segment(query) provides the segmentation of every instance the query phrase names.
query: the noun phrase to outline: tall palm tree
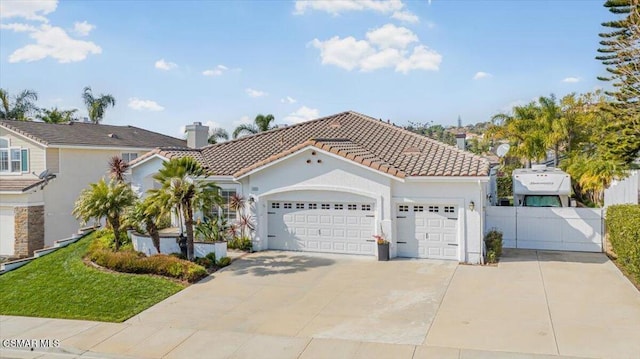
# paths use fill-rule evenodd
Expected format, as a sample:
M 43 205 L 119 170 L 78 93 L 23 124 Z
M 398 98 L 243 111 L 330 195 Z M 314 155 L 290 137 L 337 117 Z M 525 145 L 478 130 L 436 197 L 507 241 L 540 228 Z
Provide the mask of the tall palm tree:
M 39 111 L 35 103 L 38 98 L 37 92 L 30 90 L 24 90 L 14 97 L 13 104 L 8 93 L 5 89 L 0 89 L 0 100 L 1 104 L 0 113 L 0 119 L 28 121 L 31 121 L 30 115 Z
M 214 144 L 218 143 L 218 141 L 222 140 L 226 141 L 229 140 L 229 136 L 228 132 L 224 129 L 219 127 L 217 127 L 210 130 L 210 134 L 208 139 L 208 143 L 210 144 Z
M 560 149 L 564 139 L 563 132 L 563 122 L 562 109 L 557 103 L 555 95 L 552 94 L 548 97 L 543 96 L 539 98 L 538 114 L 537 119 L 544 134 L 544 141 L 547 148 L 551 149 L 554 153 L 554 167 L 558 167 L 558 160 Z
M 108 183 L 102 178 L 98 183 L 91 183 L 89 188 L 83 190 L 76 202 L 72 214 L 85 223 L 92 219 L 99 220 L 105 217 L 113 231 L 115 250 L 119 250 L 121 242 L 121 224 L 122 216 L 127 207 L 131 206 L 136 201 L 136 196 L 129 186 L 123 183 L 113 180 Z
M 273 128 L 272 124 L 275 120 L 275 117 L 271 114 L 266 115 L 258 114 L 255 118 L 253 124 L 242 124 L 237 127 L 233 133 L 233 138 L 235 139 L 243 135 L 257 134 L 257 133 L 266 131 Z
M 101 122 L 104 117 L 106 109 L 111 106 L 111 107 L 115 106 L 116 100 L 112 95 L 108 94 L 102 94 L 98 97 L 94 97 L 91 87 L 85 87 L 83 91 L 82 97 L 85 104 L 88 112 L 89 118 L 93 123 L 98 124 Z
M 161 184 L 161 188 L 149 190 L 150 200 L 162 208 L 174 208 L 186 227 L 187 241 L 187 256 L 189 260 L 194 260 L 194 211 L 199 210 L 204 213 L 210 212 L 214 205 L 220 205 L 223 201 L 219 193 L 220 189 L 214 182 L 206 181 L 207 173 L 192 157 L 184 157 L 164 162 L 163 166 L 153 178 Z
M 56 124 L 69 122 L 74 121 L 74 115 L 77 111 L 77 109 L 67 110 L 60 110 L 56 107 L 50 109 L 41 109 L 41 113 L 35 116 L 40 120 L 46 123 L 51 123 Z

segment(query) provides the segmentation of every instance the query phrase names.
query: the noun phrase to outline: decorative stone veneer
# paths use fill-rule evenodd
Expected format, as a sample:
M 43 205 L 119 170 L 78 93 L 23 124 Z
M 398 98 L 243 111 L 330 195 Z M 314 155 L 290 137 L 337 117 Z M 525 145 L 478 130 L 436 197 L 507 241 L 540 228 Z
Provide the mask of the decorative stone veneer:
M 32 251 L 44 248 L 44 206 L 14 207 L 15 249 L 15 256 L 20 258 L 34 255 Z

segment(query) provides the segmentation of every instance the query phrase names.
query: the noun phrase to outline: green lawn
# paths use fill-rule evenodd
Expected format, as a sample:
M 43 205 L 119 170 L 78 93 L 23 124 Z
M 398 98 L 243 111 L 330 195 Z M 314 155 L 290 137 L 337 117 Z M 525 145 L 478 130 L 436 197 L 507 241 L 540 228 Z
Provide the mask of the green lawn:
M 104 272 L 87 266 L 81 261 L 95 235 L 91 234 L 77 242 L 34 261 L 18 269 L 0 276 L 0 314 L 11 315 L 121 322 L 183 289 L 184 285 L 158 277 Z

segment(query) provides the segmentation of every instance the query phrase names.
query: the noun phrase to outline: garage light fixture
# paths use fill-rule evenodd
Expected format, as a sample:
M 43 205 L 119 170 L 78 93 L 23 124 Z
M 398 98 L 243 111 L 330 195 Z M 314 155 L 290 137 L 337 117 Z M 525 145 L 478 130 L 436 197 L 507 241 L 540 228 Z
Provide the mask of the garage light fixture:
M 468 207 L 470 211 L 474 211 L 475 207 L 475 205 L 474 201 L 470 201 L 469 206 L 470 207 Z

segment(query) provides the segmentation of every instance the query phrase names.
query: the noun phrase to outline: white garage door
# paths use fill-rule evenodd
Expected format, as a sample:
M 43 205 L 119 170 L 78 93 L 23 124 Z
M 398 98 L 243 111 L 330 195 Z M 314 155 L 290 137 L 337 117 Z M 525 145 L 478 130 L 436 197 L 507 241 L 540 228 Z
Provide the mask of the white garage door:
M 375 210 L 373 203 L 311 202 L 272 201 L 268 203 L 268 241 L 270 249 L 305 251 L 339 253 L 373 255 L 375 243 L 373 238 Z
M 458 260 L 459 242 L 457 232 L 457 207 L 452 204 L 399 204 L 396 209 L 398 240 L 398 257 L 442 259 Z
M 0 207 L 0 255 L 8 255 L 10 256 L 14 255 L 15 238 L 14 237 L 14 211 L 12 207 Z

